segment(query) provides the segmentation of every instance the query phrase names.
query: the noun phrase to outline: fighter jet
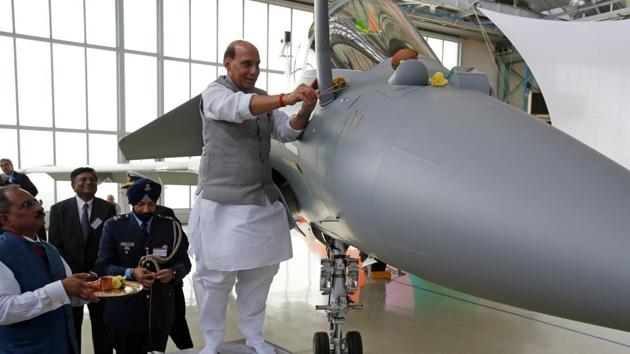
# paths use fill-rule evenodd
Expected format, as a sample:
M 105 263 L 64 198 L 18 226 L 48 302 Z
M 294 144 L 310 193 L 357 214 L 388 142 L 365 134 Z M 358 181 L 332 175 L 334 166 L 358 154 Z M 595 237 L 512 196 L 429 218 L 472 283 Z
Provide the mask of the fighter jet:
M 355 305 L 348 303 L 345 294 L 352 292 L 356 263 L 344 256 L 349 244 L 392 265 L 433 282 L 486 299 L 565 318 L 630 332 L 630 173 L 626 169 L 564 133 L 494 98 L 486 75 L 466 69 L 445 70 L 421 36 L 393 2 L 385 0 L 339 1 L 328 11 L 326 0 L 315 1 L 316 21 L 312 37 L 301 58 L 302 82 L 317 80 L 322 98 L 299 142 L 284 144 L 274 142 L 271 152 L 275 179 L 287 199 L 309 222 L 316 235 L 328 246 L 331 258 L 323 263 L 322 291 L 330 296 L 326 309 L 331 325 L 331 333 L 319 332 L 314 336 L 315 353 L 359 353 L 361 346 L 359 332 L 350 332 L 343 338 L 341 328 L 346 311 Z M 202 147 L 198 96 L 121 140 L 120 148 L 128 159 L 199 155 Z M 413 49 L 419 56 L 393 66 L 392 56 L 401 49 Z M 447 85 L 432 80 L 441 74 L 449 80 Z M 332 78 L 341 78 L 345 85 L 331 86 Z

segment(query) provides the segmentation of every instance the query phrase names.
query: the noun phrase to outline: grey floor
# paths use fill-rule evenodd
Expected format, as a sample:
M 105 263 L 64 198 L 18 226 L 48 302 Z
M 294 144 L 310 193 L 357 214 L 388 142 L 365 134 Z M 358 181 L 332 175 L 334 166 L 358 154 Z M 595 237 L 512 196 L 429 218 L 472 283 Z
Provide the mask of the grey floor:
M 479 299 L 432 284 L 413 276 L 394 274 L 392 281 L 363 279 L 359 297 L 365 309 L 352 311 L 349 315 L 346 330 L 359 330 L 363 338 L 364 353 L 398 353 L 527 354 L 565 353 L 578 354 L 603 354 L 630 353 L 630 333 L 593 326 L 539 314 Z M 312 337 L 315 331 L 327 330 L 326 313 L 314 311 L 315 304 L 326 304 L 326 298 L 319 294 L 319 260 L 324 251 L 322 246 L 312 239 L 293 233 L 294 258 L 282 265 L 273 283 L 269 298 L 264 332 L 267 340 L 295 354 L 311 353 Z M 187 317 L 195 345 L 200 348 L 204 342 L 198 323 L 198 313 L 190 276 L 185 279 L 184 289 L 187 300 Z M 235 341 L 243 338 L 237 327 L 234 299 L 232 297 L 228 309 L 228 326 L 225 341 Z M 82 353 L 92 353 L 88 314 L 84 317 Z M 177 352 L 176 348 L 170 340 L 166 352 Z

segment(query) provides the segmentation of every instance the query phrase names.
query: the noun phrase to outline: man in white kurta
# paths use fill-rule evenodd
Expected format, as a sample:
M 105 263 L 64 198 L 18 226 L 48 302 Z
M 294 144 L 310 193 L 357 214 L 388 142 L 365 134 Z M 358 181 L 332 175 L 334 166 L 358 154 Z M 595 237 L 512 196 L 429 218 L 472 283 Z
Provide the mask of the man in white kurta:
M 259 73 L 259 53 L 253 45 L 245 41 L 236 41 L 228 45 L 223 62 L 229 74 L 210 84 L 202 94 L 200 110 L 204 127 L 204 150 L 200 167 L 200 179 L 188 225 L 191 255 L 195 258 L 196 266 L 193 281 L 200 312 L 200 324 L 206 341 L 202 354 L 215 354 L 222 343 L 225 331 L 228 296 L 235 283 L 240 330 L 246 338 L 246 344 L 260 354 L 276 353 L 273 347 L 265 342 L 262 333 L 267 295 L 273 278 L 279 267 L 279 263 L 292 257 L 291 245 L 287 215 L 284 207 L 272 190 L 271 171 L 269 160 L 270 136 L 282 142 L 296 140 L 306 125 L 317 100 L 317 92 L 307 85 L 300 85 L 292 93 L 270 96 L 254 87 Z M 289 117 L 277 108 L 302 102 L 301 109 L 295 117 Z
M 90 301 L 98 301 L 93 291 L 85 280 L 91 276 L 87 273 L 71 274 L 69 267 L 52 245 L 38 239 L 37 233 L 45 224 L 45 214 L 42 206 L 30 193 L 16 185 L 10 185 L 0 188 L 0 224 L 4 230 L 0 237 L 0 353 L 38 353 L 42 352 L 65 353 L 75 353 L 79 352 L 75 337 L 70 304 L 78 305 L 81 301 L 75 297 Z

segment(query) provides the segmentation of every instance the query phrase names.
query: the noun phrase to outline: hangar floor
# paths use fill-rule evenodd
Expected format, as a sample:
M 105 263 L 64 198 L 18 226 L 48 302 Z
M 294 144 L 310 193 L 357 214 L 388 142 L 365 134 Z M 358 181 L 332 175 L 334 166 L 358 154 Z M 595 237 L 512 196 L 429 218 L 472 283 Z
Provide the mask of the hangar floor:
M 630 333 L 593 326 L 527 311 L 483 300 L 432 284 L 414 276 L 394 274 L 391 281 L 362 279 L 359 297 L 365 309 L 351 311 L 345 329 L 361 331 L 365 354 L 388 353 L 406 353 L 525 354 L 569 353 L 574 354 L 613 354 L 630 353 Z M 319 261 L 325 250 L 316 240 L 293 233 L 294 258 L 283 263 L 273 283 L 269 298 L 264 333 L 269 341 L 296 354 L 311 353 L 312 337 L 315 331 L 328 330 L 325 313 L 313 310 L 316 304 L 326 304 L 326 298 L 319 293 Z M 184 289 L 187 300 L 187 317 L 195 345 L 200 348 L 204 340 L 198 325 L 198 313 L 190 276 L 185 279 Z M 228 327 L 225 341 L 234 341 L 242 338 L 236 323 L 235 303 L 232 297 L 228 309 Z M 84 316 L 82 353 L 92 353 L 89 316 Z M 176 352 L 177 348 L 170 340 L 166 352 Z

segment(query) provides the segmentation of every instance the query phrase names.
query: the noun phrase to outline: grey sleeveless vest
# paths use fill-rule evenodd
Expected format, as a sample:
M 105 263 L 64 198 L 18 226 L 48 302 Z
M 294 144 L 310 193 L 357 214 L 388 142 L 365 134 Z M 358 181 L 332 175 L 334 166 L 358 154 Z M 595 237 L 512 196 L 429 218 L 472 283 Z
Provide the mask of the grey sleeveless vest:
M 201 196 L 206 199 L 225 204 L 250 205 L 264 205 L 265 195 L 272 204 L 279 199 L 278 191 L 273 184 L 270 159 L 270 140 L 273 128 L 273 124 L 270 113 L 239 123 L 202 118 L 202 131 L 204 143 L 199 169 L 199 177 L 197 191 L 203 191 Z M 235 92 L 240 91 L 227 76 L 220 76 L 215 82 L 220 84 Z M 254 88 L 252 92 L 262 95 L 266 95 L 265 91 Z

